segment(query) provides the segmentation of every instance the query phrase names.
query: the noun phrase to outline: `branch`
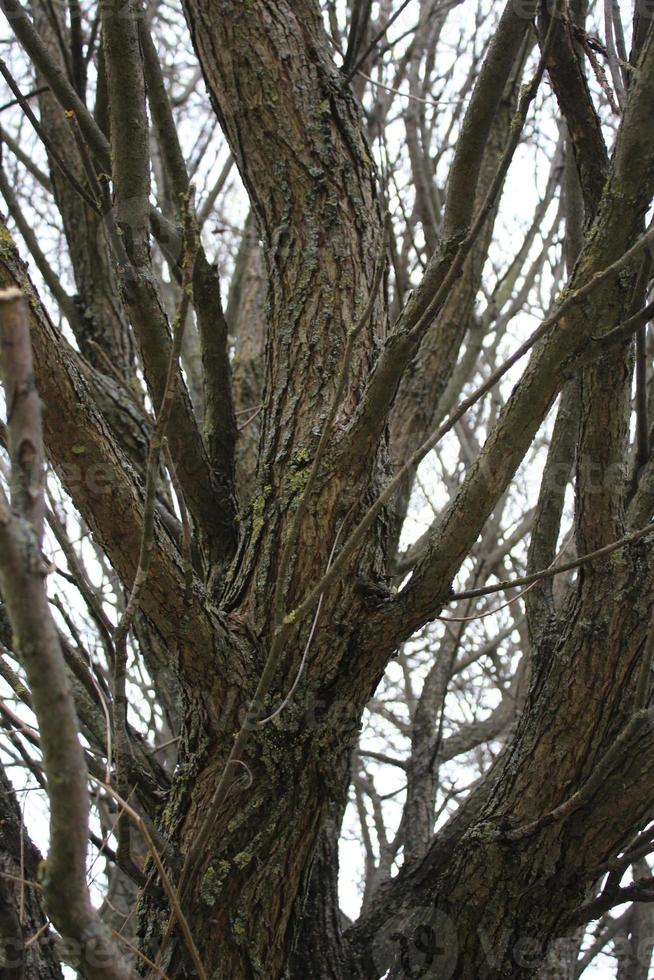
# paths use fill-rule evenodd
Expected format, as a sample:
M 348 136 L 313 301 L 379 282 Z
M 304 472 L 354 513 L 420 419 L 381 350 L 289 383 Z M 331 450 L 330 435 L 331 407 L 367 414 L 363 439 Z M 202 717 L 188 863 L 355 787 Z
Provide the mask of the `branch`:
M 342 70 L 348 72 L 345 80 L 347 83 L 351 82 L 355 74 L 363 74 L 360 70 L 363 66 L 370 55 L 384 37 L 391 26 L 401 15 L 408 6 L 411 0 L 404 0 L 378 31 L 363 52 L 357 59 L 356 63 L 348 70 L 348 56 L 352 39 L 352 35 L 348 40 L 348 51 L 343 65 Z M 359 53 L 355 51 L 352 56 L 355 57 Z M 361 39 L 359 38 L 359 48 Z
M 130 231 L 137 225 L 142 236 L 137 254 L 127 255 L 118 234 L 110 235 L 119 263 L 131 273 L 140 268 L 140 259 L 146 264 L 139 271 L 149 267 L 147 227 L 142 227 L 142 213 L 148 173 L 147 146 L 143 147 L 143 126 L 147 135 L 143 99 L 131 98 L 135 92 L 143 87 L 133 18 L 115 18 L 108 12 L 108 34 L 112 37 L 118 53 L 114 63 L 116 97 L 110 104 L 119 118 L 111 131 L 123 136 L 117 153 L 116 194 L 119 199 L 115 214 L 111 210 L 104 216 L 110 233 L 116 217 L 126 222 L 126 241 L 131 246 L 136 238 Z M 176 471 L 198 531 L 205 534 L 222 560 L 223 552 L 230 554 L 235 545 L 235 502 L 223 484 L 221 472 L 212 474 L 192 412 L 187 392 L 180 378 L 169 437 L 176 464 Z M 65 110 L 73 112 L 83 136 L 105 175 L 112 170 L 112 155 L 106 138 L 68 80 L 55 63 L 19 0 L 2 0 L 1 4 L 16 34 L 31 60 L 48 81 L 51 90 Z M 137 331 L 143 352 L 147 380 L 155 402 L 160 403 L 166 376 L 170 343 L 166 316 L 146 274 L 142 280 L 129 279 L 126 285 L 133 288 L 126 298 L 128 311 Z M 123 121 L 133 118 L 135 110 L 141 122 L 133 131 Z M 141 133 L 141 142 L 130 141 Z M 176 236 L 164 229 L 170 240 Z
M 349 461 L 366 460 L 379 442 L 401 378 L 420 345 L 427 331 L 443 307 L 454 284 L 460 275 L 466 259 L 493 209 L 521 137 L 528 110 L 536 95 L 545 69 L 545 61 L 551 39 L 551 31 L 546 38 L 541 57 L 531 82 L 522 92 L 509 139 L 485 198 L 468 230 L 466 222 L 472 219 L 474 200 L 469 187 L 466 208 L 457 191 L 447 195 L 451 214 L 445 219 L 451 234 L 444 235 L 441 250 L 432 258 L 421 284 L 406 304 L 376 364 L 359 408 L 342 444 L 342 456 Z M 501 90 L 496 96 L 498 101 L 504 89 L 504 84 L 513 65 L 524 36 L 525 22 L 514 14 L 510 2 L 505 15 L 505 29 L 512 41 L 509 45 L 510 61 L 505 51 L 501 60 L 504 81 Z M 491 49 L 487 61 L 491 79 L 499 72 Z M 513 18 L 520 20 L 524 32 L 515 32 Z M 495 43 L 502 49 L 503 36 L 498 33 Z M 487 123 L 489 127 L 496 109 L 496 104 Z M 473 174 L 471 179 L 475 188 L 478 176 Z
M 49 139 L 43 127 L 38 120 L 26 100 L 22 95 L 11 74 L 4 60 L 0 58 L 0 71 L 9 87 L 14 93 L 23 111 L 48 152 L 51 158 L 74 190 L 92 210 L 98 210 L 98 204 L 67 166 L 57 149 Z
M 350 28 L 346 52 L 341 70 L 346 74 L 345 81 L 349 83 L 358 70 L 363 64 L 374 44 L 367 47 L 364 53 L 360 56 L 361 50 L 366 39 L 371 17 L 372 0 L 352 0 L 351 9 Z M 408 0 L 401 5 L 399 13 L 408 5 Z M 382 35 L 390 25 L 390 22 L 385 25 Z
M 610 919 L 603 930 L 597 936 L 592 943 L 579 959 L 576 964 L 573 980 L 578 980 L 587 968 L 612 939 L 623 929 L 628 925 L 632 914 L 632 908 L 630 907 L 616 919 Z
M 469 228 L 474 212 L 476 191 L 492 125 L 511 75 L 531 26 L 530 21 L 516 12 L 514 2 L 508 2 L 498 24 L 470 100 L 457 141 L 453 160 L 448 178 L 444 220 L 443 236 L 446 240 L 459 235 Z M 520 105 L 516 119 L 516 127 L 521 135 L 520 117 L 525 115 L 528 103 Z M 532 84 L 534 96 L 538 82 Z
M 120 18 L 103 7 L 103 36 L 109 94 L 113 158 L 113 175 L 116 221 L 123 238 L 129 266 L 121 270 L 127 308 L 138 336 L 148 386 L 154 402 L 159 405 L 164 397 L 171 346 L 168 323 L 154 284 L 149 251 L 149 169 L 148 126 L 145 102 L 145 87 L 140 52 L 137 21 L 140 15 L 135 4 L 130 3 Z M 212 470 L 204 448 L 181 372 L 176 372 L 168 439 L 178 478 L 209 564 L 221 564 L 230 559 L 236 547 L 235 500 L 230 491 L 229 478 Z M 180 161 L 176 160 L 175 171 L 178 181 L 184 178 L 179 172 Z
M 219 176 L 200 207 L 197 214 L 198 226 L 201 231 L 212 212 L 215 204 L 226 184 L 234 165 L 234 158 L 230 153 L 221 170 Z
M 29 314 L 36 375 L 40 395 L 49 410 L 44 415 L 44 437 L 49 459 L 80 512 L 123 581 L 131 582 L 135 574 L 141 542 L 143 513 L 142 487 L 128 459 L 119 449 L 89 390 L 86 370 L 78 355 L 55 328 L 49 318 L 5 228 L 0 253 L 0 286 L 18 286 L 30 299 Z M 185 605 L 184 574 L 177 551 L 157 520 L 157 546 L 142 604 L 143 613 L 172 643 L 180 634 Z M 203 669 L 200 663 L 215 663 L 217 633 L 224 636 L 223 630 L 197 596 L 197 579 L 193 587 L 193 635 L 185 635 L 182 671 Z
M 87 773 L 72 696 L 67 682 L 65 663 L 46 595 L 44 570 L 40 555 L 44 511 L 43 484 L 43 446 L 39 402 L 34 381 L 26 301 L 16 288 L 0 293 L 0 338 L 2 345 L 2 371 L 8 409 L 9 450 L 12 467 L 12 510 L 0 499 L 0 585 L 27 674 L 39 727 L 50 802 L 50 848 L 44 887 L 48 913 L 59 931 L 79 944 L 80 968 L 85 977 L 101 980 L 125 980 L 134 976 L 92 906 L 86 882 L 86 852 L 88 837 L 88 808 Z
M 560 329 L 550 331 L 535 350 L 522 379 L 515 388 L 464 483 L 432 532 L 429 553 L 418 565 L 408 586 L 379 618 L 380 633 L 374 636 L 386 642 L 394 628 L 402 639 L 432 616 L 446 597 L 453 575 L 513 476 L 566 377 L 574 373 L 584 356 L 591 356 L 589 342 L 597 332 L 596 323 L 606 323 L 606 333 L 623 316 L 631 297 L 631 277 L 619 276 L 620 269 L 630 269 L 653 237 L 651 230 L 636 239 L 642 213 L 649 206 L 654 188 L 654 124 L 644 111 L 644 101 L 654 96 L 654 60 L 650 56 L 654 42 L 650 35 L 645 48 L 637 80 L 633 84 L 616 145 L 613 168 L 595 226 L 576 265 L 572 286 L 564 290 L 562 302 L 549 320 L 559 324 Z M 394 606 L 396 621 L 391 627 Z
M 346 541 L 331 568 L 309 591 L 301 603 L 286 616 L 285 626 L 299 623 L 309 612 L 321 594 L 343 574 L 358 545 L 383 509 L 393 497 L 406 473 L 414 469 L 454 426 L 458 420 L 506 374 L 511 367 L 537 343 L 551 333 L 553 327 L 564 321 L 567 326 L 566 316 L 570 311 L 583 305 L 582 301 L 598 287 L 614 276 L 654 240 L 654 229 L 644 235 L 616 261 L 598 272 L 579 288 L 569 293 L 556 311 L 541 324 L 528 339 L 480 387 L 461 403 L 454 413 L 418 448 L 397 472 L 383 492 L 369 509 Z M 407 618 L 406 613 L 411 610 L 414 583 L 414 577 L 378 622 L 387 626 L 396 615 L 405 639 L 419 623 Z M 474 485 L 479 481 L 484 486 L 483 506 L 490 512 L 495 501 L 505 489 L 511 475 L 502 476 L 501 490 L 492 498 L 487 491 L 488 470 L 484 461 L 477 460 L 464 487 Z M 553 390 L 547 401 L 547 408 L 561 380 L 561 358 L 556 360 L 556 374 L 553 367 L 550 380 Z M 431 610 L 446 600 L 446 595 L 436 600 L 438 592 L 421 582 L 427 592 Z M 443 526 L 440 522 L 431 529 L 431 541 L 441 543 Z M 534 403 L 528 392 L 528 386 L 524 385 L 522 394 L 526 403 L 534 410 Z M 555 333 L 556 339 L 568 338 L 574 333 L 566 329 Z M 502 417 L 497 427 L 503 438 L 508 434 L 501 430 L 510 428 Z M 454 555 L 445 547 L 443 560 L 452 562 Z M 429 565 L 431 554 L 429 550 L 418 566 Z M 506 462 L 509 458 L 507 449 L 503 444 L 500 458 Z M 456 499 L 448 512 L 460 516 Z M 516 450 L 514 434 L 510 433 L 509 444 Z M 515 403 L 511 409 L 519 416 Z M 458 553 L 455 561 L 458 568 L 460 557 Z M 465 549 L 466 554 L 470 543 L 466 540 Z M 539 413 L 537 420 L 539 425 L 542 417 Z M 461 531 L 460 521 L 455 530 Z M 462 543 L 461 554 L 465 551 Z
M 146 472 L 146 485 L 142 536 L 138 564 L 131 591 L 124 613 L 114 635 L 116 646 L 123 644 L 141 601 L 154 554 L 154 523 L 156 496 L 161 456 L 164 446 L 174 398 L 175 379 L 179 369 L 179 361 L 184 330 L 190 303 L 191 273 L 195 260 L 195 238 L 191 215 L 192 203 L 187 199 L 185 257 L 183 264 L 185 272 L 180 306 L 173 325 L 173 339 L 165 386 L 156 417 L 156 423 L 151 436 Z
M 73 111 L 79 122 L 84 136 L 102 168 L 108 173 L 111 169 L 111 156 L 109 143 L 84 103 L 80 98 L 64 73 L 53 61 L 45 43 L 39 35 L 25 9 L 18 0 L 0 0 L 0 5 L 13 30 L 35 68 L 46 78 L 51 90 L 64 109 Z
M 624 512 L 627 488 L 622 470 L 629 446 L 630 409 L 633 369 L 633 353 L 631 344 L 618 343 L 609 353 L 595 360 L 580 372 L 578 401 L 576 410 L 579 418 L 579 432 L 576 450 L 575 512 L 575 537 L 577 550 L 581 552 L 591 550 L 603 542 L 619 535 L 624 530 Z M 636 330 L 636 354 L 640 348 L 639 337 L 654 308 L 654 303 L 643 308 L 650 265 L 646 252 L 637 271 L 635 286 L 626 311 L 631 314 L 624 327 Z M 636 406 L 641 391 L 637 358 Z M 636 452 L 636 463 L 647 463 L 647 457 L 639 461 Z M 619 332 L 611 331 L 608 336 L 619 337 Z M 637 421 L 637 440 L 640 433 Z M 641 416 L 637 406 L 637 419 Z M 603 475 L 598 482 L 597 473 Z
M 4 128 L 0 126 L 0 140 L 7 145 L 13 155 L 25 168 L 40 185 L 50 194 L 52 193 L 52 184 L 50 178 L 33 161 L 29 155 L 25 152 L 14 138 Z
M 573 148 L 586 210 L 587 219 L 594 217 L 601 198 L 608 170 L 608 156 L 599 119 L 592 100 L 584 68 L 583 59 L 579 56 L 573 35 L 573 29 L 568 17 L 550 16 L 543 4 L 542 24 L 546 31 L 554 30 L 554 42 L 548 56 L 547 67 L 560 109 L 566 122 Z
M 595 899 L 580 907 L 574 915 L 570 917 L 566 925 L 574 926 L 583 925 L 596 918 L 615 906 L 634 901 L 654 901 L 654 878 L 639 879 L 624 887 L 604 891 Z
M 498 190 L 496 202 L 465 261 L 458 280 L 454 283 L 434 323 L 428 328 L 410 368 L 403 377 L 390 417 L 390 454 L 393 464 L 403 461 L 448 412 L 448 399 L 458 400 L 464 382 L 478 362 L 474 356 L 475 340 L 480 347 L 498 307 L 505 305 L 513 283 L 520 273 L 537 227 L 541 230 L 546 209 L 557 185 L 559 167 L 556 153 L 544 197 L 536 209 L 532 227 L 507 274 L 500 282 L 483 322 L 474 313 L 502 188 Z M 512 131 L 512 122 L 519 97 L 518 89 L 530 43 L 524 43 L 521 47 L 490 128 L 476 186 L 476 203 L 484 202 Z M 393 505 L 394 534 L 398 537 L 408 507 L 414 474 L 409 474 Z M 413 174 L 432 168 L 428 158 L 415 159 L 407 121 L 407 134 Z M 516 307 L 533 286 L 529 270 L 514 301 Z M 463 359 L 459 361 L 460 348 L 465 335 L 476 334 Z M 547 248 L 547 240 L 543 241 L 543 249 Z M 496 322 L 496 336 L 500 325 Z M 510 316 L 510 307 L 504 316 Z
M 223 312 L 218 271 L 208 260 L 200 236 L 201 228 L 212 202 L 210 195 L 198 217 L 196 256 L 193 271 L 193 299 L 201 347 L 205 401 L 204 430 L 211 469 L 220 483 L 220 496 L 229 502 L 235 495 L 235 467 L 236 421 L 234 411 L 227 325 Z M 158 55 L 145 21 L 141 19 L 139 26 L 148 99 L 165 169 L 174 197 L 172 204 L 179 218 L 183 218 L 182 201 L 188 198 L 190 188 L 188 171 L 182 151 Z M 217 195 L 233 164 L 231 154 L 213 191 Z M 178 256 L 172 258 L 173 273 Z
M 556 575 L 575 569 L 604 557 L 641 539 L 654 531 L 654 522 L 609 544 L 568 562 L 559 565 L 555 565 L 524 576 L 500 582 L 495 585 L 481 587 L 451 594 L 448 598 L 447 602 L 456 602 L 466 599 L 476 598 L 519 587 L 531 585 L 536 582 L 546 580 Z
M 579 425 L 577 408 L 578 386 L 576 379 L 571 379 L 563 389 L 540 486 L 535 518 L 527 555 L 527 573 L 531 574 L 534 569 L 552 565 L 556 557 L 556 546 L 560 530 L 566 491 L 572 472 L 574 453 Z M 526 602 L 526 612 L 532 642 L 538 636 L 548 617 L 554 610 L 553 590 L 548 578 L 546 587 L 531 591 Z

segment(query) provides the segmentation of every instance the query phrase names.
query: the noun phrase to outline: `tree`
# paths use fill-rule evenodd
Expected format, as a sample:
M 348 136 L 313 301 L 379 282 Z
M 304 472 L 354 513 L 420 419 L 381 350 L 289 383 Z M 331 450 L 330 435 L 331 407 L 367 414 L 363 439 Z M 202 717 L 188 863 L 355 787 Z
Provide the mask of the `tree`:
M 8 213 L 0 244 L 2 363 L 8 422 L 4 437 L 10 493 L 0 503 L 3 682 L 7 765 L 19 762 L 48 793 L 51 837 L 40 886 L 15 849 L 24 832 L 8 783 L 0 913 L 0 933 L 19 950 L 18 972 L 33 953 L 35 925 L 48 944 L 30 976 L 59 976 L 45 912 L 83 977 L 344 978 L 577 976 L 611 943 L 621 977 L 647 976 L 654 885 L 646 857 L 654 849 L 651 723 L 653 477 L 649 321 L 654 232 L 646 228 L 654 190 L 654 40 L 647 8 L 637 5 L 628 55 L 619 5 L 607 2 L 597 37 L 591 10 L 510 2 L 501 12 L 437 2 L 184 1 L 185 28 L 174 7 L 123 2 L 93 7 L 1 0 L 13 39 L 0 69 L 12 93 L 0 182 Z M 349 793 L 359 820 L 366 871 L 361 914 L 352 922 L 339 909 L 337 850 Z M 88 840 L 107 863 L 108 894 L 96 910 L 87 880 Z M 524 209 L 507 200 L 507 182 L 547 165 Z M 430 501 L 435 512 L 419 536 L 409 527 Z M 519 241 L 506 243 L 511 205 L 521 218 Z M 235 169 L 250 211 L 239 221 Z M 529 494 L 536 470 L 543 470 L 533 506 Z

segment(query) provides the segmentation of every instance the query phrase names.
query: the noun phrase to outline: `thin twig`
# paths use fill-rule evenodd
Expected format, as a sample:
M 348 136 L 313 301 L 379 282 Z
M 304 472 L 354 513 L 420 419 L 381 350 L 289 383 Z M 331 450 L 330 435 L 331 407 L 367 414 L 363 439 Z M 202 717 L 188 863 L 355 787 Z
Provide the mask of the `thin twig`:
M 249 417 L 244 422 L 239 424 L 237 428 L 239 432 L 243 431 L 249 424 L 255 420 L 262 410 L 263 405 L 261 405 L 255 409 Z M 240 410 L 243 411 L 248 411 L 246 410 Z M 235 414 L 239 414 L 238 412 Z
M 49 86 L 45 85 L 37 88 L 21 96 L 23 100 L 27 100 L 33 98 L 50 90 Z M 22 104 L 21 99 L 17 98 L 5 103 L 0 106 L 0 112 L 5 111 L 5 110 Z
M 360 70 L 356 73 L 375 86 L 388 92 L 421 104 L 437 108 L 443 105 L 460 105 L 464 103 L 465 99 L 443 100 L 436 100 L 420 97 L 382 83 L 374 79 Z
M 143 837 L 156 867 L 163 887 L 170 903 L 173 917 L 178 922 L 197 973 L 200 980 L 209 980 L 201 960 L 187 920 L 182 910 L 177 893 L 166 871 L 161 857 L 142 817 L 109 785 L 90 775 L 90 778 L 114 799 L 139 830 Z
M 13 881 L 14 883 L 41 891 L 43 890 L 43 885 L 38 881 L 26 879 L 18 875 L 15 875 L 0 869 L 0 877 L 7 880 Z
M 27 939 L 24 945 L 26 949 L 37 943 L 40 938 L 49 927 L 51 923 L 47 919 L 37 930 L 32 936 Z
M 515 596 L 497 606 L 492 609 L 483 612 L 461 617 L 455 616 L 446 616 L 440 615 L 434 618 L 438 621 L 463 623 L 476 621 L 493 616 L 502 610 L 510 606 L 521 599 L 533 589 L 536 583 L 534 583 Z
M 654 531 L 654 521 L 647 525 L 607 545 L 558 566 L 553 564 L 546 568 L 530 574 L 510 580 L 505 580 L 494 585 L 467 590 L 453 594 L 447 598 L 447 603 L 456 602 L 465 599 L 478 598 L 522 586 L 530 586 L 544 579 L 575 569 L 588 563 L 604 557 L 639 540 Z
M 40 123 L 25 98 L 22 94 L 4 60 L 0 58 L 0 71 L 23 111 L 53 160 L 74 189 L 80 196 L 94 211 L 98 211 L 97 204 L 68 168 L 56 149 L 52 144 Z
M 257 724 L 261 727 L 267 724 L 280 715 L 292 698 L 299 684 L 315 633 L 323 601 L 323 596 L 321 596 L 318 602 L 312 623 L 297 673 L 292 685 L 289 691 L 277 709 L 265 718 L 259 720 Z M 327 570 L 330 567 L 340 539 L 343 530 L 347 523 L 349 513 L 340 526 L 334 540 L 327 564 Z
M 399 17 L 412 0 L 405 0 L 400 6 L 386 22 L 374 37 L 347 75 L 345 79 L 345 83 L 349 83 L 365 62 L 370 54 L 392 25 Z
M 169 976 L 153 961 L 134 945 L 116 929 L 111 929 L 113 937 L 123 944 L 139 959 L 147 965 L 153 970 L 164 980 L 170 980 Z
M 76 115 L 72 110 L 66 110 L 64 114 L 67 119 L 87 177 L 91 188 L 95 196 L 97 210 L 101 209 L 103 196 L 101 186 L 94 166 L 90 157 L 87 145 L 82 135 Z
M 64 526 L 56 511 L 56 504 L 50 492 L 46 487 L 47 495 L 50 501 L 50 506 L 46 511 L 46 519 L 63 553 L 76 586 L 83 598 L 107 645 L 112 647 L 112 625 L 96 595 L 83 564 L 78 558 Z

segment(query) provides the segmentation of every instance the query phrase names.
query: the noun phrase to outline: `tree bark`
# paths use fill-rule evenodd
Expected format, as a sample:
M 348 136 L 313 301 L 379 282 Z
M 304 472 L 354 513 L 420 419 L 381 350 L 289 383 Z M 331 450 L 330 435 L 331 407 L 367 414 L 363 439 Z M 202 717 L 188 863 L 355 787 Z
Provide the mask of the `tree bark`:
M 39 899 L 37 884 L 42 857 L 27 834 L 13 787 L 5 772 L 4 767 L 0 767 L 0 971 L 7 980 L 58 980 L 62 976 L 53 935 L 47 924 Z

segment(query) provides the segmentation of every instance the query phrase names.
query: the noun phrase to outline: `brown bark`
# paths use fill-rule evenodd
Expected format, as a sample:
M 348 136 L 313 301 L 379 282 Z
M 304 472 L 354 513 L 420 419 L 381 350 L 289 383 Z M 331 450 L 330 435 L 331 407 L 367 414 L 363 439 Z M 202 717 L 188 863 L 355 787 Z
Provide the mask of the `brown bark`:
M 162 182 L 186 194 L 188 173 L 156 54 L 131 3 L 120 14 L 104 6 L 99 118 L 109 121 L 110 146 L 70 94 L 84 88 L 79 61 L 69 74 L 48 9 L 34 17 L 47 42 L 42 52 L 23 21 L 17 33 L 52 91 L 41 99 L 52 140 L 61 140 L 61 107 L 72 104 L 96 162 L 111 163 L 117 236 L 90 251 L 89 227 L 75 240 L 76 222 L 97 223 L 53 167 L 51 176 L 80 291 L 93 314 L 93 335 L 130 381 L 132 332 L 137 341 L 154 410 L 171 403 L 169 441 L 184 527 L 161 492 L 148 548 L 153 554 L 135 623 L 138 648 L 178 742 L 173 784 L 151 765 L 149 795 L 133 779 L 136 802 L 157 825 L 180 908 L 175 912 L 149 864 L 140 905 L 139 942 L 172 980 L 199 975 L 179 918 L 185 916 L 207 975 L 247 980 L 310 976 L 332 980 L 414 977 L 496 980 L 574 972 L 576 931 L 616 894 L 595 894 L 608 863 L 654 813 L 651 728 L 646 719 L 653 575 L 646 536 L 581 567 L 561 607 L 547 579 L 529 599 L 529 645 L 522 628 L 522 662 L 490 715 L 445 734 L 441 724 L 448 687 L 459 669 L 457 632 L 433 651 L 421 695 L 411 707 L 405 807 L 396 842 L 380 839 L 378 864 L 370 847 L 362 916 L 344 924 L 337 896 L 338 839 L 361 719 L 391 657 L 451 599 L 452 582 L 466 562 L 489 577 L 503 575 L 510 548 L 497 542 L 509 490 L 559 392 L 564 391 L 531 536 L 529 571 L 549 565 L 556 552 L 565 487 L 575 457 L 577 550 L 596 550 L 652 519 L 649 465 L 630 505 L 623 470 L 629 452 L 630 338 L 604 348 L 597 339 L 637 313 L 635 244 L 654 191 L 654 40 L 646 35 L 610 164 L 570 25 L 556 21 L 547 66 L 570 132 L 588 225 L 569 229 L 570 284 L 553 306 L 508 401 L 479 419 L 484 446 L 468 418 L 459 420 L 465 476 L 451 481 L 448 502 L 403 565 L 394 554 L 420 446 L 486 351 L 475 308 L 489 254 L 498 196 L 472 241 L 467 237 L 489 188 L 503 183 L 511 140 L 524 121 L 514 115 L 530 23 L 507 4 L 474 87 L 452 160 L 439 243 L 425 136 L 410 119 L 410 160 L 420 177 L 417 206 L 433 256 L 389 335 L 384 220 L 361 107 L 334 60 L 317 0 L 186 0 L 185 13 L 212 104 L 248 193 L 251 208 L 224 317 L 219 278 L 201 248 L 191 278 L 205 386 L 204 398 L 190 399 L 181 372 L 168 372 L 172 337 L 150 253 L 150 222 L 163 240 L 185 207 L 151 210 L 148 101 L 161 157 Z M 150 434 L 119 383 L 109 383 L 83 329 L 76 334 L 79 353 L 54 329 L 5 231 L 0 242 L 0 279 L 28 294 L 36 383 L 45 405 L 44 440 L 48 456 L 127 592 L 132 586 L 144 544 L 143 460 Z M 48 703 L 33 665 L 46 649 L 61 652 L 41 581 L 24 569 L 20 583 L 4 569 L 3 598 L 21 638 L 33 627 L 18 586 L 32 599 L 41 633 L 24 652 L 38 703 Z M 505 740 L 501 753 L 450 821 L 433 836 L 441 763 L 495 739 Z M 352 5 L 346 67 L 354 67 L 370 33 L 370 3 Z M 66 735 L 81 759 L 71 777 L 83 802 L 86 783 L 71 697 L 67 696 Z M 82 892 L 85 828 L 70 843 Z M 536 234 L 535 229 L 503 287 L 512 292 Z M 42 723 L 46 761 L 57 755 L 51 716 Z M 401 488 L 390 482 L 391 464 L 405 491 L 398 520 L 386 510 Z M 142 762 L 139 740 L 125 728 L 120 750 Z M 14 502 L 28 515 L 38 504 L 18 481 Z M 64 923 L 68 914 L 58 878 L 51 885 Z M 400 571 L 413 573 L 397 594 L 387 586 Z M 62 803 L 60 784 L 51 778 L 53 810 Z M 403 870 L 390 875 L 401 845 Z M 100 466 L 107 485 L 89 483 Z M 458 358 L 467 332 L 470 358 Z M 173 279 L 183 263 L 168 256 Z M 76 153 L 70 168 L 83 177 Z
M 25 976 L 37 980 L 59 980 L 61 972 L 51 929 L 44 928 L 46 922 L 35 885 L 42 857 L 28 836 L 24 826 L 20 808 L 10 781 L 7 777 L 4 767 L 0 767 L 0 893 L 0 963 L 5 980 L 22 980 Z M 36 943 L 26 944 L 40 932 L 40 938 Z

